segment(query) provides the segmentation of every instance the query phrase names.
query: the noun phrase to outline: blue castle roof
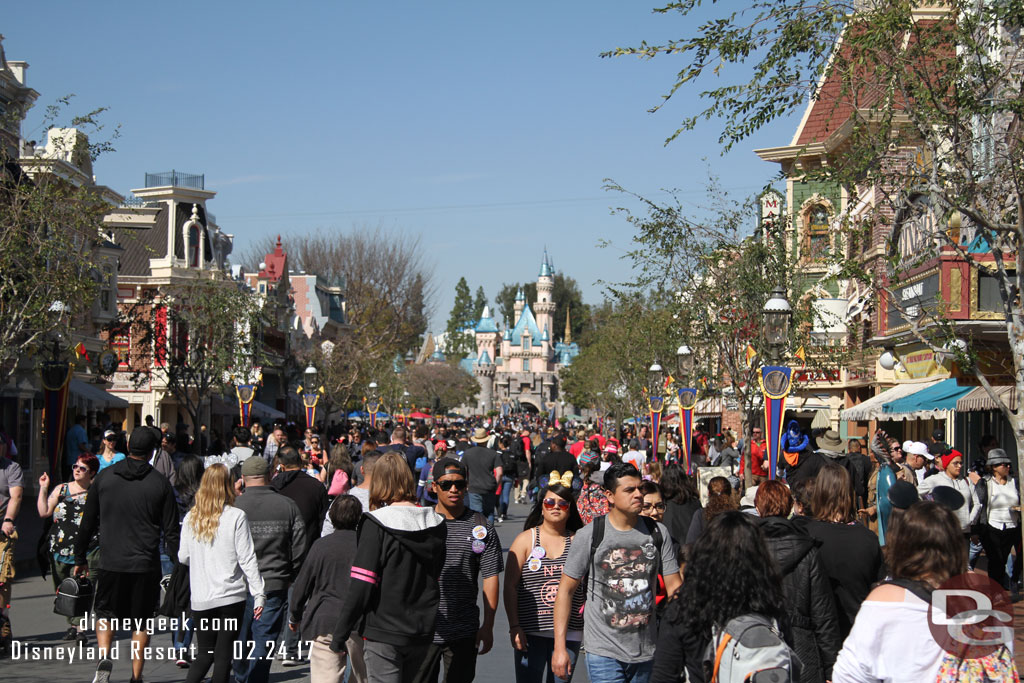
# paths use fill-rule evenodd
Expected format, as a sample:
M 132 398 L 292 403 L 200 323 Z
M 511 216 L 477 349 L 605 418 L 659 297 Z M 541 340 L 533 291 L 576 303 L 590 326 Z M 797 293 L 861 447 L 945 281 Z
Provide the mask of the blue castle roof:
M 542 346 L 541 333 L 533 314 L 528 304 L 524 308 L 511 334 L 511 346 L 522 346 L 522 338 L 524 333 L 528 332 L 531 339 L 531 346 L 536 347 Z
M 482 315 L 475 328 L 475 332 L 480 333 L 496 333 L 499 331 L 496 323 L 490 314 L 489 307 L 485 305 Z
M 539 274 L 539 277 L 553 277 L 553 268 L 550 262 L 548 254 L 545 247 L 544 254 Z
M 482 366 L 487 365 L 491 365 L 493 364 L 489 355 L 489 354 L 485 348 L 479 357 L 476 364 Z

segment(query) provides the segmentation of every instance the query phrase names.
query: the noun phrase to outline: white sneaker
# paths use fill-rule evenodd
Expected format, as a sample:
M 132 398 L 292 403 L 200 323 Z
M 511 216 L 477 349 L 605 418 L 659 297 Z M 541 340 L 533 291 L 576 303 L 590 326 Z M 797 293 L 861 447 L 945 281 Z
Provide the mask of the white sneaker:
M 113 667 L 113 662 L 109 659 L 104 659 L 99 662 L 94 676 L 93 683 L 109 683 L 110 677 Z

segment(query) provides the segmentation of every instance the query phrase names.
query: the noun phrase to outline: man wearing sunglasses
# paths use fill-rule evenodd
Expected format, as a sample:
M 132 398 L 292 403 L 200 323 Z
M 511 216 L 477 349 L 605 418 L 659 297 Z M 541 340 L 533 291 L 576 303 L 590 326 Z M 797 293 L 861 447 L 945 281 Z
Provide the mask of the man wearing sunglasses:
M 468 683 L 474 679 L 477 655 L 487 653 L 493 644 L 493 624 L 499 597 L 499 576 L 503 570 L 500 541 L 481 513 L 469 509 L 465 503 L 468 481 L 468 471 L 461 462 L 449 457 L 439 458 L 433 467 L 433 491 L 437 498 L 436 512 L 444 517 L 447 535 L 445 560 L 439 582 L 440 594 L 433 641 L 415 678 L 416 683 L 437 683 L 442 659 L 444 663 L 444 683 Z M 483 576 L 484 615 L 482 626 L 477 605 L 479 588 L 478 579 Z
M 594 683 L 647 683 L 652 673 L 656 637 L 655 594 L 659 573 L 663 578 L 666 594 L 671 595 L 682 583 L 674 545 L 665 526 L 641 515 L 644 499 L 639 471 L 630 463 L 615 463 L 604 472 L 604 490 L 610 505 L 608 515 L 597 518 L 577 532 L 565 563 L 554 606 L 554 650 L 551 663 L 553 674 L 566 680 L 571 672 L 566 637 L 573 595 L 583 577 L 589 575 L 587 608 L 584 612 L 584 638 L 589 679 Z

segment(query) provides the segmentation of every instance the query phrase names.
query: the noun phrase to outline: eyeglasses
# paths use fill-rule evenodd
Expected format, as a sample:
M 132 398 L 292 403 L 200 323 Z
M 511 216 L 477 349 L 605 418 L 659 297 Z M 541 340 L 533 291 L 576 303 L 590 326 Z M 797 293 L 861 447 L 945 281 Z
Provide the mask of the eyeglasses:
M 561 510 L 565 510 L 570 507 L 570 503 L 563 499 L 545 498 L 543 501 L 543 505 L 545 509 L 553 509 L 556 507 Z
M 76 464 L 77 465 L 73 465 L 72 470 L 75 471 L 87 472 L 90 469 L 88 467 L 84 465 L 80 465 Z
M 648 503 L 644 502 L 642 509 L 645 510 L 655 509 L 656 510 L 665 510 L 666 506 L 664 502 L 652 503 Z
M 444 491 L 448 491 L 452 489 L 452 487 L 459 491 L 465 490 L 469 483 L 464 479 L 460 479 L 458 480 L 451 480 L 435 482 L 440 489 Z

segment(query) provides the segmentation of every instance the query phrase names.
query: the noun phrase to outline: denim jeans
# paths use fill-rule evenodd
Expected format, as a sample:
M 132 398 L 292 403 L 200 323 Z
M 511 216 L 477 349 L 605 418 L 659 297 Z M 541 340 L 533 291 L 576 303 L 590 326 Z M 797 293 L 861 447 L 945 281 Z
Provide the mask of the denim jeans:
M 497 497 L 495 493 L 468 493 L 467 500 L 467 504 L 470 509 L 474 511 L 479 512 L 487 519 L 488 524 L 493 524 Z
M 502 487 L 499 504 L 499 514 L 504 517 L 508 514 L 508 510 L 515 482 L 514 478 L 507 476 L 502 476 Z
M 552 673 L 551 662 L 554 646 L 554 639 L 550 637 L 527 635 L 527 652 L 513 651 L 516 679 L 516 683 L 568 683 L 572 678 L 575 668 L 581 643 L 577 641 L 570 641 L 566 643 L 570 661 L 570 674 L 568 679 L 559 678 Z
M 243 658 L 234 660 L 233 669 L 236 683 L 264 683 L 268 681 L 271 662 L 266 656 L 269 644 L 275 643 L 285 622 L 288 589 L 266 591 L 266 599 L 260 620 L 253 620 L 254 601 L 251 595 L 247 597 L 245 610 L 238 639 L 242 644 Z
M 172 646 L 177 650 L 188 650 L 192 642 L 195 629 L 194 620 L 190 615 L 185 622 L 183 629 L 176 629 L 172 631 Z
M 636 663 L 628 663 L 601 656 L 588 652 L 586 658 L 589 677 L 592 683 L 649 683 L 653 667 L 653 660 Z

